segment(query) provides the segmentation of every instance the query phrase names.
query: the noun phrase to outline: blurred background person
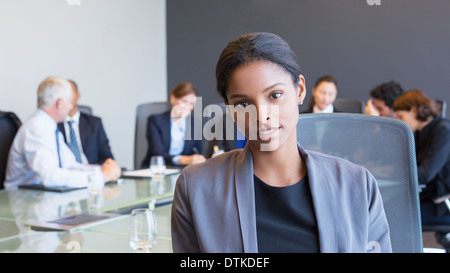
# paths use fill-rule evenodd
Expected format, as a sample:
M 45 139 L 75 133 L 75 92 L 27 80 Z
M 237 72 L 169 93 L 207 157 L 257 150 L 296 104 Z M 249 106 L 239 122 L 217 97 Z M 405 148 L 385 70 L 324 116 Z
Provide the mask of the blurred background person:
M 435 104 L 421 90 L 411 90 L 406 92 L 395 100 L 393 107 L 399 119 L 407 123 L 415 134 L 417 166 L 419 184 L 425 186 L 420 194 L 422 224 L 450 224 L 450 215 L 444 203 L 437 205 L 432 200 L 450 193 L 450 121 L 436 114 Z
M 10 150 L 7 166 L 5 188 L 12 188 L 26 184 L 41 184 L 45 186 L 87 187 L 89 174 L 98 173 L 104 182 L 116 180 L 120 177 L 121 171 L 119 166 L 112 161 L 106 160 L 101 166 L 88 165 L 77 162 L 73 153 L 64 142 L 63 137 L 56 123 L 63 122 L 73 107 L 73 95 L 70 84 L 67 80 L 53 76 L 45 79 L 38 87 L 38 109 L 21 127 L 17 133 Z
M 167 165 L 188 165 L 200 163 L 206 160 L 202 153 L 202 139 L 195 140 L 194 135 L 194 130 L 190 130 L 191 134 L 190 138 L 185 137 L 187 129 L 187 118 L 190 118 L 191 127 L 194 128 L 194 122 L 202 122 L 196 121 L 191 113 L 194 108 L 197 96 L 197 93 L 192 83 L 188 82 L 182 82 L 173 89 L 170 94 L 170 102 L 172 106 L 170 110 L 161 114 L 152 115 L 148 118 L 147 129 L 148 150 L 145 158 L 140 167 L 145 168 L 149 167 L 151 157 L 157 155 L 162 155 Z
M 316 80 L 315 86 L 312 91 L 312 96 L 309 102 L 308 109 L 301 113 L 328 113 L 339 112 L 339 110 L 335 108 L 333 104 L 336 99 L 338 90 L 337 89 L 337 81 L 331 76 L 323 76 Z
M 380 84 L 370 91 L 370 94 L 372 98 L 368 100 L 365 109 L 365 113 L 369 115 L 389 117 L 395 117 L 395 112 L 393 109 L 393 104 L 397 97 L 401 95 L 404 91 L 400 84 L 394 81 L 390 81 L 385 83 Z
M 103 164 L 108 159 L 114 160 L 113 157 L 107 136 L 100 118 L 89 114 L 83 113 L 79 111 L 78 102 L 81 96 L 77 84 L 73 81 L 69 79 L 73 96 L 73 108 L 62 124 L 58 123 L 59 130 L 61 131 L 68 146 L 74 153 L 78 162 L 88 164 Z

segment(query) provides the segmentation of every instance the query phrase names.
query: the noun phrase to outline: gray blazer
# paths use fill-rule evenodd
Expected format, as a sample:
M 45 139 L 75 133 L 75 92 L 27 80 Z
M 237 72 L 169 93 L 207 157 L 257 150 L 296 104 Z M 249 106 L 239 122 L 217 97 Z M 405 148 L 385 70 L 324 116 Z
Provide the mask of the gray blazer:
M 203 163 L 186 167 L 181 173 L 177 181 L 172 208 L 172 243 L 174 252 L 192 252 L 247 253 L 258 252 L 255 210 L 255 201 L 253 181 L 253 165 L 251 152 L 248 145 L 243 149 L 234 150 L 210 159 Z M 321 252 L 392 252 L 389 234 L 389 229 L 384 210 L 381 196 L 375 179 L 368 170 L 351 162 L 315 152 L 305 150 L 298 144 L 299 152 L 306 163 L 310 186 L 317 222 Z

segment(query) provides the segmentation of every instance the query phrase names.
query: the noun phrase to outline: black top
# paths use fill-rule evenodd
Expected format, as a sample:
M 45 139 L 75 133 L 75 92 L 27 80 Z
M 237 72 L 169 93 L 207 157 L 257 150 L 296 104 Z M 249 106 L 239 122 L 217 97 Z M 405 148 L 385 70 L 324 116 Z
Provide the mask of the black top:
M 301 253 L 315 253 L 319 252 L 319 244 L 317 224 L 307 175 L 299 182 L 293 185 L 285 187 L 274 187 L 267 184 L 262 181 L 256 176 L 254 176 L 256 219 L 258 250 L 261 253 L 286 253 L 290 252 Z
M 439 116 L 437 116 L 426 126 L 419 132 L 416 132 L 415 137 L 417 162 L 418 166 L 418 179 L 420 184 L 426 184 L 427 186 L 421 194 L 421 198 L 429 198 L 433 199 L 446 194 L 450 192 L 450 121 Z

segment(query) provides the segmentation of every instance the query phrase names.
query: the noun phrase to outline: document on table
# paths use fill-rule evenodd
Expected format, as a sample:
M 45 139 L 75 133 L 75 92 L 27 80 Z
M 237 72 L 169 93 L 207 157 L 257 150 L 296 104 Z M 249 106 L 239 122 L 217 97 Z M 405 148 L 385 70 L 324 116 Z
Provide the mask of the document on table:
M 147 169 L 141 169 L 137 170 L 127 171 L 122 172 L 122 176 L 125 177 L 134 177 L 149 178 L 153 176 L 153 175 L 149 168 Z M 166 169 L 165 171 L 165 175 L 169 175 L 178 173 L 182 170 L 180 169 Z

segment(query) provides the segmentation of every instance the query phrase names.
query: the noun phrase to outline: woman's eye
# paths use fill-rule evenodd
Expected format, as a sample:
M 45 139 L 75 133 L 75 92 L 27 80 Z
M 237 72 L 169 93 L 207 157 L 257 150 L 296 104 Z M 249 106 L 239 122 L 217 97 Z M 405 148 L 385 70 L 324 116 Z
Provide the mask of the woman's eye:
M 279 99 L 281 97 L 282 93 L 280 92 L 275 92 L 277 93 L 272 93 L 270 96 L 271 99 Z
M 248 102 L 244 101 L 241 101 L 236 103 L 233 105 L 237 108 L 242 108 L 242 109 L 247 107 L 249 105 Z

